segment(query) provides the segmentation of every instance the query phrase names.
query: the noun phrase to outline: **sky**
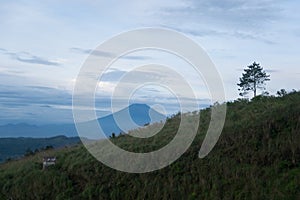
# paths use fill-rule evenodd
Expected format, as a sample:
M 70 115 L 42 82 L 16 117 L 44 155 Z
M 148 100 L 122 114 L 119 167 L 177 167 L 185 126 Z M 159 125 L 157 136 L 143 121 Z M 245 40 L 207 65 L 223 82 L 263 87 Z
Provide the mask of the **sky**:
M 271 77 L 271 81 L 267 83 L 266 88 L 270 94 L 274 94 L 283 87 L 288 91 L 294 89 L 299 90 L 300 70 L 299 66 L 300 60 L 300 16 L 299 12 L 300 2 L 295 0 L 282 1 L 278 0 L 187 0 L 113 1 L 77 0 L 67 1 L 3 0 L 0 4 L 0 120 L 0 124 L 15 123 L 45 124 L 50 123 L 69 123 L 73 121 L 72 110 L 72 93 L 79 71 L 93 49 L 110 38 L 122 32 L 145 27 L 165 28 L 177 31 L 192 39 L 205 50 L 215 65 L 222 78 L 225 90 L 226 99 L 230 101 L 238 98 L 239 93 L 237 84 L 244 68 L 256 61 L 262 66 Z M 97 89 L 96 102 L 96 108 L 98 116 L 103 116 L 111 112 L 110 105 L 110 96 L 119 78 L 135 66 L 156 63 L 173 66 L 188 79 L 195 91 L 199 107 L 204 107 L 212 103 L 203 79 L 196 77 L 192 71 L 187 70 L 190 66 L 175 56 L 164 52 L 152 51 L 140 51 L 129 55 L 115 62 L 105 74 Z M 167 113 L 177 112 L 178 104 L 172 93 L 164 88 L 159 88 L 148 86 L 135 91 L 130 102 L 163 105 Z M 141 78 L 152 73 L 148 71 L 138 71 L 136 76 Z

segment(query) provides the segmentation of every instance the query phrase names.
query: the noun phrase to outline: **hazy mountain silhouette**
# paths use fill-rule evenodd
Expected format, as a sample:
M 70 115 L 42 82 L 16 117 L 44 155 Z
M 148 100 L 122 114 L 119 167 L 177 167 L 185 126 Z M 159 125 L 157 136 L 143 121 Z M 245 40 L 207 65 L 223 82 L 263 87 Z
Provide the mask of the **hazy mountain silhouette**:
M 103 132 L 108 136 L 114 133 L 118 134 L 121 132 L 125 132 L 131 129 L 137 128 L 138 126 L 142 126 L 146 124 L 160 121 L 166 119 L 165 115 L 162 114 L 151 108 L 145 104 L 131 104 L 130 106 L 119 111 L 113 114 L 108 115 L 104 117 L 97 119 L 102 128 Z M 9 124 L 0 126 L 0 137 L 33 137 L 37 138 L 46 137 L 51 137 L 59 135 L 64 135 L 69 137 L 73 137 L 78 135 L 76 129 L 75 124 L 56 124 L 42 125 L 40 126 L 36 125 L 32 125 L 24 123 L 18 124 Z M 119 125 L 116 122 L 115 118 L 120 119 L 122 130 L 121 130 Z M 91 121 L 82 123 L 87 127 L 93 122 Z M 131 116 L 131 118 L 133 123 L 129 120 Z M 129 117 L 127 113 L 131 114 Z
M 80 143 L 80 138 L 78 137 L 54 136 L 56 137 L 42 138 L 18 137 L 11 138 L 13 137 L 7 138 L 0 138 L 0 163 L 5 161 L 6 159 L 11 158 L 18 158 L 22 156 L 27 152 L 25 151 L 34 151 L 49 147 L 54 148 L 64 147 L 67 146 L 71 146 L 75 144 Z

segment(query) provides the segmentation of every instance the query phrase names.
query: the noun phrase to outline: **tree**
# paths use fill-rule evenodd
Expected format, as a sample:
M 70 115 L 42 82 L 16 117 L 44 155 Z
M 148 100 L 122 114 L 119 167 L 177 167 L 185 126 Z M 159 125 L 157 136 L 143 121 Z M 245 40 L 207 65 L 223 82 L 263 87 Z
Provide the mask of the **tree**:
M 277 91 L 277 95 L 280 97 L 286 96 L 287 95 L 287 91 L 284 89 L 280 89 L 282 90 Z
M 51 145 L 47 145 L 45 148 L 45 150 L 49 150 L 55 148 Z
M 261 89 L 264 90 L 265 88 L 265 81 L 269 81 L 270 79 L 270 75 L 267 75 L 265 71 L 263 69 L 258 63 L 254 62 L 253 64 L 244 69 L 244 72 L 239 80 L 240 80 L 240 83 L 236 84 L 241 88 L 237 89 L 242 92 L 239 94 L 242 96 L 247 95 L 249 91 L 253 91 L 254 95 L 254 97 L 256 97 L 257 91 L 257 89 Z
M 27 157 L 28 156 L 34 155 L 34 152 L 29 148 L 27 148 L 25 154 L 23 154 Z

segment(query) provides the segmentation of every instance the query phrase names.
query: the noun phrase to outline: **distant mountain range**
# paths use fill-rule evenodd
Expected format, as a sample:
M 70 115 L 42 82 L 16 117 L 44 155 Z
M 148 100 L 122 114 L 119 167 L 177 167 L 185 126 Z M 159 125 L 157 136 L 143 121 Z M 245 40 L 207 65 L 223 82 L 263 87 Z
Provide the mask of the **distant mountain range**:
M 17 158 L 23 156 L 29 149 L 33 151 L 37 149 L 45 148 L 47 146 L 52 146 L 53 148 L 57 148 L 76 144 L 80 142 L 75 125 L 76 124 L 52 124 L 39 126 L 22 123 L 20 124 L 9 124 L 0 126 L 0 163 L 9 158 Z M 113 132 L 117 135 L 121 132 L 126 132 L 129 130 L 155 122 L 165 120 L 165 116 L 155 110 L 144 104 L 132 104 L 132 105 L 113 114 L 97 119 L 104 133 L 109 137 Z M 89 121 L 81 124 L 86 127 L 85 131 L 89 133 L 95 132 L 89 128 L 91 123 L 96 121 Z M 117 123 L 115 119 L 120 119 L 122 130 Z M 128 112 L 134 124 L 129 122 Z
M 149 123 L 157 122 L 163 120 L 165 120 L 166 116 L 149 107 L 148 105 L 144 104 L 131 104 L 130 106 L 119 111 L 113 114 L 97 119 L 104 133 L 108 136 L 113 133 L 118 134 L 121 132 L 127 132 L 127 131 Z M 56 124 L 42 125 L 40 126 L 36 125 L 32 125 L 24 123 L 19 124 L 9 124 L 0 126 L 0 138 L 9 137 L 29 137 L 38 138 L 51 137 L 59 135 L 64 135 L 69 137 L 73 137 L 78 136 L 76 128 L 74 123 L 66 124 Z M 123 126 L 122 125 L 122 131 L 119 126 L 116 122 L 115 118 L 120 120 Z M 134 124 L 129 122 L 126 113 L 129 113 Z M 87 126 L 94 121 L 90 121 L 82 124 Z

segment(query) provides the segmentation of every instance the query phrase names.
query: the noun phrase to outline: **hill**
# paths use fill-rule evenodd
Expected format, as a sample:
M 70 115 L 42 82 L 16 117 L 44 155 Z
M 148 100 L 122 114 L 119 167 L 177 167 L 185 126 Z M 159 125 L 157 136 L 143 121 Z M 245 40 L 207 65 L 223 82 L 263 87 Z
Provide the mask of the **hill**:
M 74 124 L 60 124 L 36 125 L 32 125 L 24 123 L 18 124 L 8 124 L 0 126 L 0 138 L 7 137 L 32 137 L 36 138 L 49 137 L 53 137 L 59 135 L 64 135 L 70 137 L 74 137 L 78 135 Z M 113 132 L 117 134 L 123 132 L 118 126 L 114 119 L 114 116 L 120 117 L 124 115 L 129 112 L 131 117 L 136 124 L 140 126 L 149 123 L 157 122 L 161 120 L 165 120 L 166 117 L 162 114 L 151 108 L 145 104 L 131 104 L 130 106 L 114 113 L 97 119 L 103 129 L 104 133 L 108 136 L 112 134 Z M 131 129 L 137 128 L 137 126 L 127 125 L 124 131 L 127 131 Z M 149 115 L 150 112 L 151 114 L 153 122 Z M 86 122 L 83 124 L 88 124 L 92 122 Z
M 228 107 L 227 117 L 221 137 L 212 151 L 203 159 L 198 159 L 198 152 L 207 129 L 210 118 L 211 107 L 201 111 L 200 117 L 201 121 L 197 136 L 191 146 L 182 157 L 167 167 L 157 171 L 143 174 L 132 174 L 116 171 L 100 163 L 87 152 L 83 146 L 79 145 L 75 147 L 58 150 L 48 150 L 18 161 L 13 161 L 0 165 L 0 197 L 8 199 L 132 199 L 300 199 L 300 92 L 294 92 L 282 97 L 267 97 L 259 96 L 251 101 L 241 100 L 227 103 Z M 122 135 L 110 140 L 123 148 L 136 152 L 144 152 L 160 148 L 170 141 L 176 132 L 180 119 L 179 114 L 167 119 L 165 127 L 156 135 L 149 139 L 137 139 L 127 135 Z M 57 164 L 46 170 L 41 169 L 41 160 L 44 155 L 52 155 L 57 156 Z
M 56 137 L 44 138 L 27 138 L 23 137 L 13 138 L 0 138 L 0 163 L 5 161 L 7 159 L 13 159 L 22 157 L 24 154 L 29 153 L 33 153 L 33 151 L 38 151 L 43 148 L 56 148 L 63 147 L 76 144 L 81 142 L 80 138 L 78 137 L 54 136 Z

